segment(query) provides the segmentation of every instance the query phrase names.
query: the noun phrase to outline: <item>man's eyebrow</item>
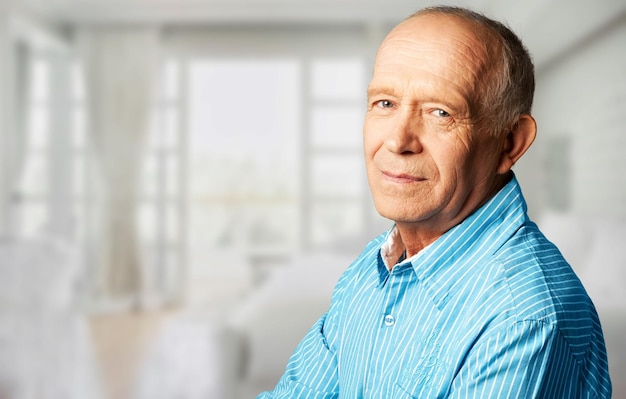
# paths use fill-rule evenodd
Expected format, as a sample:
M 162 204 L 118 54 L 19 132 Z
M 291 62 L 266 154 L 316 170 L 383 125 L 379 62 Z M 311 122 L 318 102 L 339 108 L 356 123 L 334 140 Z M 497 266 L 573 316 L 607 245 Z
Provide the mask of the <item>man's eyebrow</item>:
M 379 96 L 401 97 L 402 96 L 399 91 L 390 85 L 370 85 L 367 90 L 368 97 Z M 431 95 L 420 98 L 420 102 L 425 103 L 440 103 L 445 105 L 451 108 L 459 108 L 459 104 L 455 104 L 455 102 L 438 96 Z
M 397 93 L 395 89 L 389 85 L 372 84 L 368 86 L 367 91 L 368 96 L 380 95 L 383 94 L 388 95 L 397 96 Z

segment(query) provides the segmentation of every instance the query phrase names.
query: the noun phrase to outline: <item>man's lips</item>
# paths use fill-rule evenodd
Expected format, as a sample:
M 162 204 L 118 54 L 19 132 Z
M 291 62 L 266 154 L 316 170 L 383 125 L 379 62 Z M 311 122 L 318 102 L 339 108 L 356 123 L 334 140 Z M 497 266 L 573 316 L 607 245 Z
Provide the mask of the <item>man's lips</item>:
M 426 180 L 425 178 L 404 173 L 395 173 L 384 171 L 382 173 L 384 177 L 388 180 L 399 183 L 412 183 Z

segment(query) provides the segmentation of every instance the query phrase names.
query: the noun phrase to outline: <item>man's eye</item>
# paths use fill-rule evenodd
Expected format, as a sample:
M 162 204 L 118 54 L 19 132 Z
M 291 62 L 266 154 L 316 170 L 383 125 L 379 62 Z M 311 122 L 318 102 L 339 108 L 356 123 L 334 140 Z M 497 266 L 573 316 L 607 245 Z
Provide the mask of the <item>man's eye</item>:
M 436 115 L 436 116 L 444 118 L 450 117 L 450 114 L 446 111 L 441 109 L 437 109 L 432 112 Z
M 393 103 L 391 101 L 387 100 L 380 100 L 376 102 L 375 105 L 381 108 L 391 108 L 393 107 Z

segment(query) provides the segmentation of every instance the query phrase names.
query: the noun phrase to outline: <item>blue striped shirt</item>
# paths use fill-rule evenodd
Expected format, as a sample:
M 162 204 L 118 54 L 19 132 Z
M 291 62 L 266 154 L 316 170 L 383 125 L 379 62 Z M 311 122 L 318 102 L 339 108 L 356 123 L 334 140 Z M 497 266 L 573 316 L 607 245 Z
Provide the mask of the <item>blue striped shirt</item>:
M 299 398 L 315 399 L 342 398 L 611 398 L 611 388 L 604 339 L 596 311 L 579 280 L 559 252 L 527 217 L 525 202 L 517 181 L 515 176 L 505 187 L 473 214 L 410 259 L 401 260 L 391 270 L 385 265 L 383 254 L 394 234 L 392 229 L 373 240 L 343 274 L 336 285 L 328 312 L 321 317 L 297 347 L 289 361 L 284 374 L 272 392 L 261 393 L 258 399 Z

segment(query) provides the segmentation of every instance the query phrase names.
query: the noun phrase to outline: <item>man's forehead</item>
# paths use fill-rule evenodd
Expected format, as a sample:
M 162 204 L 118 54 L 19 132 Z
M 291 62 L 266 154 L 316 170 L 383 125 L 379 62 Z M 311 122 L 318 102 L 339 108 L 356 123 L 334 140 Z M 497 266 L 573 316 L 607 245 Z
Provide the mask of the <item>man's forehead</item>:
M 395 74 L 408 76 L 412 73 L 417 72 L 424 76 L 432 75 L 435 79 L 465 80 L 464 85 L 473 86 L 488 75 L 495 63 L 485 40 L 476 34 L 472 24 L 457 17 L 442 15 L 425 15 L 412 18 L 398 25 L 386 38 L 381 45 L 377 54 L 374 65 L 374 79 L 379 75 Z
M 440 14 L 427 14 L 410 18 L 397 25 L 387 36 L 379 48 L 378 56 L 390 52 L 400 52 L 405 51 L 408 56 L 411 50 L 423 50 L 433 52 L 432 56 L 449 54 L 452 49 L 456 52 L 466 52 L 474 58 L 488 59 L 490 54 L 488 48 L 491 43 L 481 26 L 476 23 L 455 16 Z
M 368 86 L 367 92 L 368 98 L 374 98 L 381 97 L 402 98 L 407 104 L 428 103 L 437 103 L 444 104 L 452 110 L 461 113 L 469 112 L 472 107 L 473 99 L 473 87 L 462 84 L 457 84 L 444 80 L 434 78 L 432 79 L 425 79 L 421 76 L 401 76 L 391 73 L 375 73 Z

